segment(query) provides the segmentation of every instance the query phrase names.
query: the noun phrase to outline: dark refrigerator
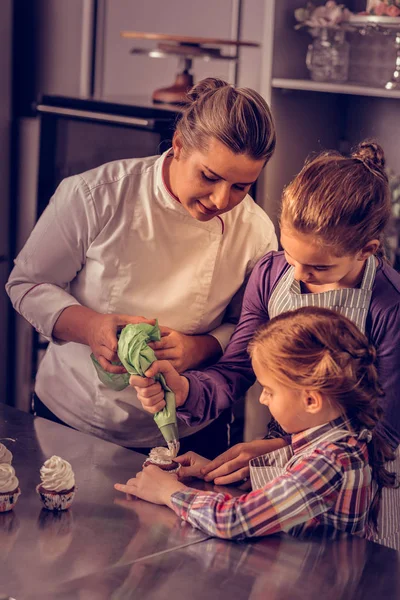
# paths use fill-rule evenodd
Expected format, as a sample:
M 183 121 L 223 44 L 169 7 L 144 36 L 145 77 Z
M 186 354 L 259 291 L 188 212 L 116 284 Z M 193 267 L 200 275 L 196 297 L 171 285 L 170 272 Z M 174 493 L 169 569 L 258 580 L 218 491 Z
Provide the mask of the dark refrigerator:
M 0 373 L 0 402 L 10 402 L 9 393 L 7 389 L 10 373 L 10 365 L 8 348 L 9 342 L 8 338 L 9 332 L 9 301 L 4 289 L 10 266 L 10 232 L 9 228 L 10 202 L 10 159 L 11 137 L 11 101 L 12 27 L 12 0 L 1 0 L 0 5 L 0 180 L 1 184 L 0 205 L 0 362 L 1 366 Z

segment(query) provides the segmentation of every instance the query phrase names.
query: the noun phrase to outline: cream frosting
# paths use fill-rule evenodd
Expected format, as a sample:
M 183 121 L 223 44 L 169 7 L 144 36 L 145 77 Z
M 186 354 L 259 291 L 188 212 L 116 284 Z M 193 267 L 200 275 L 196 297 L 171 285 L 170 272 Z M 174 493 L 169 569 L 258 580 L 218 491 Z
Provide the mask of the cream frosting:
M 45 461 L 40 470 L 41 486 L 45 489 L 51 491 L 58 491 L 69 490 L 75 486 L 75 477 L 70 463 L 55 455 Z
M 10 464 L 4 463 L 0 465 L 0 493 L 5 493 L 12 492 L 17 489 L 19 485 L 19 481 L 15 474 L 14 468 Z
M 11 452 L 4 445 L 0 443 L 0 464 L 5 464 L 3 463 L 11 464 L 13 456 Z
M 168 464 L 173 461 L 173 457 L 169 449 L 164 447 L 156 447 L 151 449 L 149 454 L 149 458 L 153 463 L 158 464 Z

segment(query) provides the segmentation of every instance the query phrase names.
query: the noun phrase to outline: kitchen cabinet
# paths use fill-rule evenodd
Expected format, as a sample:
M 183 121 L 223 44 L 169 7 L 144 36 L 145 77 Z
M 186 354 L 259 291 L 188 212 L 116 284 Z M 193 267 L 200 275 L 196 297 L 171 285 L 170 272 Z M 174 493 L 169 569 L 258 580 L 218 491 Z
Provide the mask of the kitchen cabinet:
M 376 33 L 362 37 L 357 31 L 346 34 L 350 45 L 350 58 L 349 81 L 342 83 L 323 83 L 312 81 L 308 74 L 305 59 L 308 45 L 312 39 L 306 29 L 295 30 L 294 10 L 306 5 L 305 0 L 265 0 L 264 48 L 270 47 L 269 66 L 261 75 L 261 90 L 270 103 L 276 124 L 278 141 L 276 151 L 266 170 L 262 186 L 259 186 L 257 200 L 276 222 L 282 191 L 301 168 L 305 159 L 310 153 L 329 148 L 346 152 L 365 138 L 375 137 L 384 148 L 388 167 L 395 173 L 400 174 L 400 155 L 398 151 L 398 144 L 400 137 L 400 90 L 384 90 L 384 83 L 392 76 L 395 58 L 394 35 L 386 36 Z M 365 10 L 366 0 L 349 0 L 344 4 L 354 12 Z M 326 2 L 316 1 L 317 6 Z M 268 37 L 272 30 L 273 40 Z

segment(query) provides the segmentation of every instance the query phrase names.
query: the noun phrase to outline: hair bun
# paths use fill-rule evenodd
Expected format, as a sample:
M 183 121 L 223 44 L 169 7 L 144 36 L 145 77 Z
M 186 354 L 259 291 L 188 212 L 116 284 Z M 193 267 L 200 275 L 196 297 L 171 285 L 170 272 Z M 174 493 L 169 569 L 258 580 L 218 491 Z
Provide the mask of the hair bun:
M 210 93 L 215 91 L 220 88 L 229 86 L 230 84 L 221 79 L 209 77 L 204 79 L 200 81 L 196 84 L 187 92 L 187 96 L 189 101 L 193 102 L 206 95 Z
M 352 154 L 352 157 L 361 161 L 369 168 L 379 169 L 383 170 L 385 166 L 385 159 L 384 152 L 381 146 L 376 142 L 372 140 L 366 140 L 360 143 L 356 149 Z

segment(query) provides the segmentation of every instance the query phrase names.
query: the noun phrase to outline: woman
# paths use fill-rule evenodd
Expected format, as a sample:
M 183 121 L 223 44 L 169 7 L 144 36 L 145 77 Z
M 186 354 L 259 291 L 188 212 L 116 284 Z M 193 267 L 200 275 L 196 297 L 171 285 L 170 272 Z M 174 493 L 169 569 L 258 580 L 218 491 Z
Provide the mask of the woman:
M 163 336 L 161 341 L 152 345 L 158 359 L 169 359 L 179 371 L 214 362 L 222 353 L 238 319 L 244 285 L 254 265 L 263 254 L 278 247 L 271 221 L 249 196 L 248 191 L 273 153 L 275 145 L 275 132 L 270 111 L 261 96 L 252 90 L 236 89 L 220 80 L 206 79 L 193 88 L 174 135 L 171 149 L 161 156 L 112 162 L 62 182 L 17 259 L 6 288 L 14 306 L 50 343 L 36 377 L 35 414 L 51 418 L 116 443 L 148 453 L 148 448 L 163 442 L 152 417 L 143 411 L 133 388 L 114 393 L 99 381 L 90 357 L 91 351 L 103 368 L 111 373 L 119 373 L 124 370 L 116 364 L 117 330 L 126 324 L 158 317 Z M 211 425 L 207 422 L 196 428 L 180 427 L 181 447 L 214 456 L 227 447 L 226 413 Z

